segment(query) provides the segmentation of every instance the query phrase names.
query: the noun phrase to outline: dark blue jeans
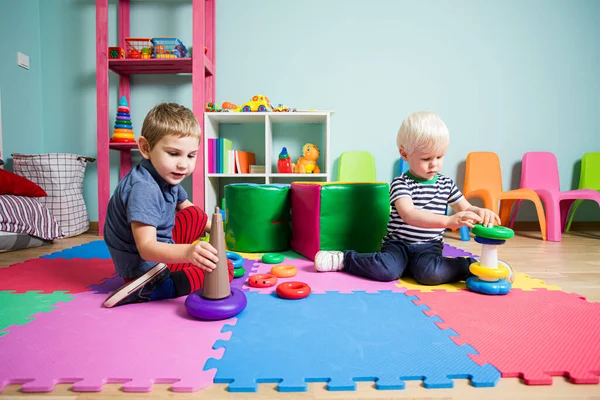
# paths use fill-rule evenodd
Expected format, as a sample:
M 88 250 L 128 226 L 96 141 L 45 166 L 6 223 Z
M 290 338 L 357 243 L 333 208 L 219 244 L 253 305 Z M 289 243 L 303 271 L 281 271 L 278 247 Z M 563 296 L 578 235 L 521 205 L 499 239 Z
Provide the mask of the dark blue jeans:
M 466 257 L 449 258 L 442 255 L 443 243 L 438 242 L 415 244 L 410 244 L 400 240 L 393 240 L 385 243 L 382 248 L 381 252 L 371 253 L 358 253 L 354 251 L 344 251 L 344 266 L 343 271 L 378 281 L 391 281 L 396 280 L 403 276 L 410 276 L 422 285 L 435 285 L 460 281 L 470 276 L 469 265 L 477 260 Z

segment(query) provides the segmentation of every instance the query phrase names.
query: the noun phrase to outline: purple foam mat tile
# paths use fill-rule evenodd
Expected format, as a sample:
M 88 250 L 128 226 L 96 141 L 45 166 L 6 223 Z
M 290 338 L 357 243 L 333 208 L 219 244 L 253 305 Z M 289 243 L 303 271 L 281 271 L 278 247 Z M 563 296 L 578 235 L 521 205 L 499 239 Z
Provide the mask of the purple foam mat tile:
M 325 293 L 328 291 L 336 291 L 342 293 L 351 293 L 355 291 L 363 291 L 367 293 L 375 293 L 381 291 L 404 292 L 407 288 L 395 287 L 394 282 L 383 282 L 375 281 L 341 272 L 329 272 L 325 273 L 315 271 L 313 261 L 306 259 L 286 259 L 282 263 L 277 265 L 290 265 L 296 267 L 298 271 L 297 275 L 289 278 L 279 278 L 277 284 L 287 281 L 299 281 L 308 284 L 311 288 L 311 293 Z M 269 294 L 275 292 L 276 286 L 265 288 L 254 288 L 247 285 L 245 279 L 243 287 L 248 290 L 258 292 L 262 294 Z M 274 264 L 266 264 L 258 262 L 256 272 L 258 274 L 269 274 Z
M 245 283 L 250 275 L 255 273 L 258 267 L 258 262 L 255 260 L 244 259 L 243 267 L 247 270 L 243 276 L 238 278 L 234 278 L 231 283 L 231 287 L 239 289 L 243 291 L 247 291 L 248 287 Z
M 108 309 L 102 306 L 105 296 L 84 291 L 69 303 L 62 303 L 51 313 L 34 314 L 35 323 L 13 327 L 10 334 L 0 339 L 0 352 L 2 359 L 0 366 L 0 392 L 8 384 L 21 384 L 24 392 L 52 392 L 56 383 L 73 383 L 73 391 L 102 391 L 104 383 L 123 383 L 123 391 L 140 392 L 150 392 L 154 383 L 170 383 L 173 391 L 196 391 L 212 384 L 216 370 L 203 371 L 202 367 L 210 357 L 222 358 L 223 349 L 214 350 L 213 346 L 218 339 L 229 340 L 231 332 L 221 333 L 224 326 L 236 324 L 237 319 L 209 322 L 196 320 L 187 314 L 184 304 L 186 296 L 176 299 L 127 305 Z M 101 287 L 101 293 L 115 283 L 113 278 Z
M 459 248 L 453 246 L 448 244 L 444 244 L 443 253 L 444 256 L 449 257 L 475 257 L 475 255 L 474 254 Z

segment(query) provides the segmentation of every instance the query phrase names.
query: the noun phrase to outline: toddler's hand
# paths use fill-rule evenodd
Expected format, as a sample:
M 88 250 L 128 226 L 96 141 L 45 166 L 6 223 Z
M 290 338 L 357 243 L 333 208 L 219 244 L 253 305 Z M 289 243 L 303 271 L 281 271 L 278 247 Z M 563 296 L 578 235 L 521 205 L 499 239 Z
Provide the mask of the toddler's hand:
M 455 214 L 450 217 L 448 223 L 448 228 L 453 229 L 457 229 L 463 226 L 468 226 L 469 228 L 473 228 L 474 224 L 482 221 L 481 217 L 475 213 L 468 211 L 463 211 Z
M 480 208 L 477 213 L 480 216 L 481 220 L 481 224 L 485 227 L 492 227 L 495 225 L 500 225 L 501 223 L 499 216 L 495 213 L 488 209 L 482 208 Z
M 187 252 L 187 261 L 195 265 L 200 268 L 206 272 L 210 272 L 217 266 L 214 264 L 218 262 L 218 256 L 217 258 L 218 251 L 208 242 L 201 241 L 196 244 L 191 244 Z

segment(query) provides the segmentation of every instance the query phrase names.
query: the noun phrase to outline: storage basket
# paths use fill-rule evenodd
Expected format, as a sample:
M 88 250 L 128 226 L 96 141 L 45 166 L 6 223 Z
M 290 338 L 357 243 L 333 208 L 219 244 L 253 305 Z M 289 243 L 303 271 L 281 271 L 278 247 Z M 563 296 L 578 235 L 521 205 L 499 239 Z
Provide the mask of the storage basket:
M 153 57 L 158 58 L 186 58 L 188 51 L 187 49 L 179 39 L 172 37 L 156 37 L 152 39 L 152 42 L 154 49 Z
M 134 59 L 148 59 L 152 57 L 153 53 L 153 44 L 151 38 L 125 38 L 127 58 Z
M 16 174 L 23 176 L 42 187 L 49 196 L 37 199 L 48 208 L 56 219 L 66 237 L 78 235 L 89 230 L 89 218 L 83 196 L 83 181 L 87 163 L 95 161 L 95 159 L 79 155 L 64 153 L 52 153 L 48 154 L 13 154 L 13 169 Z

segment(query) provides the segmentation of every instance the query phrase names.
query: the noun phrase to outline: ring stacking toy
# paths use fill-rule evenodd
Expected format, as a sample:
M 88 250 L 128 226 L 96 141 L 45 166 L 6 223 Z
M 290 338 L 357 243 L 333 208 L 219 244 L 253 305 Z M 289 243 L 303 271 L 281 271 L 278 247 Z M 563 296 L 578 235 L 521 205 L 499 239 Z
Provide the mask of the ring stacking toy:
M 272 253 L 270 254 L 264 254 L 262 257 L 261 261 L 266 264 L 276 264 L 280 263 L 284 261 L 284 256 L 280 254 Z
M 311 290 L 310 286 L 303 282 L 294 281 L 290 281 L 279 284 L 276 289 L 277 296 L 287 299 L 291 299 L 293 300 L 305 298 L 310 294 Z
M 274 286 L 277 282 L 278 278 L 274 275 L 270 274 L 256 274 L 248 277 L 248 285 L 252 287 L 259 288 L 263 288 L 270 287 Z
M 244 276 L 246 272 L 246 271 L 244 267 L 239 267 L 241 268 L 235 268 L 234 271 L 234 278 L 239 278 Z
M 276 276 L 279 278 L 287 278 L 295 276 L 297 273 L 297 268 L 293 266 L 285 265 L 279 265 L 271 268 L 271 274 Z
M 512 269 L 498 260 L 497 251 L 498 246 L 503 245 L 506 241 L 514 236 L 514 231 L 508 228 L 500 226 L 486 227 L 480 224 L 476 224 L 471 232 L 475 235 L 475 241 L 482 244 L 482 250 L 479 262 L 472 263 L 469 268 L 470 272 L 476 276 L 467 278 L 466 283 L 468 289 L 474 292 L 491 295 L 503 295 L 509 293 L 512 287 L 512 281 L 515 277 L 511 277 Z
M 244 265 L 244 261 L 243 257 L 239 254 L 234 252 L 228 251 L 226 253 L 227 259 L 231 260 L 233 265 L 236 269 L 241 267 Z
M 185 303 L 185 307 L 188 313 L 194 317 L 203 320 L 220 320 L 232 317 L 244 310 L 247 304 L 247 299 L 245 293 L 238 289 L 230 287 L 228 261 L 225 245 L 222 216 L 217 206 L 212 217 L 212 225 L 210 243 L 218 252 L 218 261 L 215 269 L 210 272 L 205 272 L 204 284 L 203 288 L 187 296 Z M 235 269 L 235 271 L 243 270 L 243 267 Z

